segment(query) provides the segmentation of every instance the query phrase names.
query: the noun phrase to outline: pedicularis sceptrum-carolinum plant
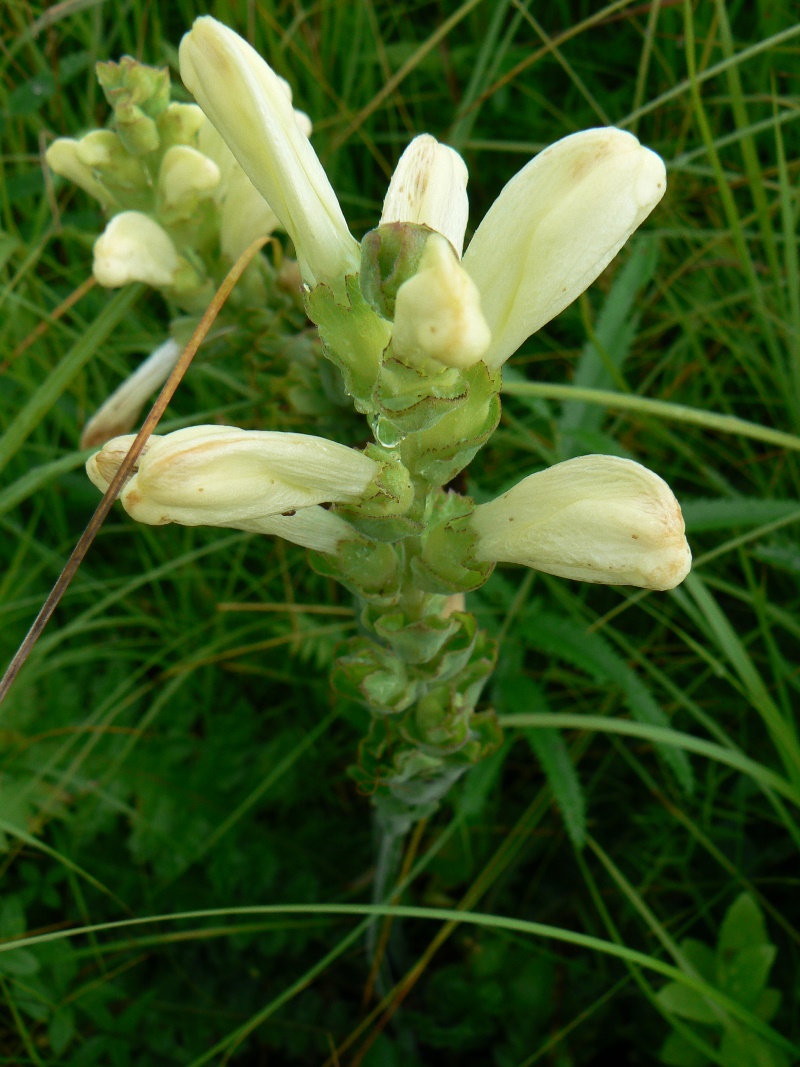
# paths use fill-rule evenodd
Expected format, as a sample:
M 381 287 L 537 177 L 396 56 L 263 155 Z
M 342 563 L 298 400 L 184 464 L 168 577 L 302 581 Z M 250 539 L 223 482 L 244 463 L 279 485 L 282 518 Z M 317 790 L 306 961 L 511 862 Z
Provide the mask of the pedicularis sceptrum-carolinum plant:
M 541 152 L 504 187 L 461 257 L 468 214 L 466 167 L 458 154 L 424 134 L 411 142 L 392 177 L 379 225 L 358 243 L 349 232 L 337 198 L 298 118 L 285 84 L 241 37 L 210 17 L 203 17 L 184 38 L 180 50 L 181 76 L 205 115 L 181 110 L 217 147 L 261 214 L 271 211 L 295 245 L 307 315 L 319 330 L 323 354 L 338 370 L 355 407 L 367 419 L 375 441 L 361 451 L 316 436 L 205 425 L 151 438 L 120 498 L 129 515 L 145 523 L 220 526 L 279 536 L 308 547 L 314 569 L 339 581 L 358 598 L 361 629 L 334 666 L 334 686 L 369 707 L 373 722 L 353 774 L 373 796 L 385 831 L 395 837 L 433 809 L 458 778 L 499 743 L 499 731 L 491 711 L 476 711 L 497 650 L 464 607 L 464 594 L 484 584 L 496 562 L 512 562 L 568 578 L 664 590 L 679 584 L 691 565 L 680 509 L 666 482 L 638 463 L 612 456 L 582 456 L 523 478 L 508 493 L 481 505 L 447 488 L 498 426 L 501 367 L 523 341 L 566 307 L 596 278 L 666 191 L 663 161 L 626 132 L 607 127 L 573 134 Z M 171 147 L 161 159 L 156 182 L 195 199 L 210 187 L 208 158 L 192 141 L 170 164 Z M 125 212 L 113 218 L 95 253 L 116 265 L 105 279 L 114 285 L 140 259 L 139 242 Z M 168 241 L 147 240 L 152 284 L 170 272 L 172 291 L 188 283 Z M 91 480 L 105 490 L 133 438 L 112 439 L 87 465 Z M 86 138 L 68 151 L 87 169 L 70 174 L 97 195 L 98 168 L 78 150 Z

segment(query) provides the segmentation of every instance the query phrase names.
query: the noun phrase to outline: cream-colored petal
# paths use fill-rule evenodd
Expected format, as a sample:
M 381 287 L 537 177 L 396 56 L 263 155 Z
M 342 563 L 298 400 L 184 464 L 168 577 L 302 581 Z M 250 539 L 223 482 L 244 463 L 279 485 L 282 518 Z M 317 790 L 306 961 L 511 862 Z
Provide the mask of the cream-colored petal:
M 449 242 L 439 234 L 431 234 L 426 244 L 418 272 L 401 285 L 397 293 L 392 340 L 393 354 L 411 360 L 421 357 L 430 357 L 449 366 L 465 368 L 477 363 L 485 355 L 490 343 L 490 332 L 481 311 L 480 297 L 477 288 L 460 264 Z
M 687 576 L 692 558 L 685 536 L 681 509 L 669 486 L 657 475 L 637 462 L 612 456 L 592 455 L 569 460 L 527 477 L 499 498 L 476 508 L 471 524 L 478 535 L 477 559 L 517 563 L 561 577 L 604 584 L 623 584 L 658 590 L 672 589 Z
M 241 527 L 241 523 L 326 502 L 349 502 L 359 500 L 379 468 L 377 464 L 362 453 L 331 441 L 308 435 L 263 431 L 245 431 L 234 427 L 199 426 L 173 432 L 152 443 L 134 478 L 128 482 L 120 498 L 129 515 L 141 522 L 156 525 L 172 522 L 183 524 Z M 118 443 L 111 441 L 105 450 L 115 451 Z
M 355 540 L 359 538 L 352 526 L 341 517 L 333 512 L 319 506 L 314 506 L 297 510 L 290 513 L 275 515 L 241 524 L 236 527 L 251 532 L 274 535 L 294 543 L 320 552 L 334 554 L 342 540 Z
M 492 344 L 485 361 L 492 367 L 500 367 L 528 336 L 532 335 L 572 302 L 592 283 L 663 196 L 666 186 L 665 164 L 655 153 L 641 146 L 632 134 L 613 128 L 601 128 L 570 135 L 541 152 L 504 187 L 479 227 L 464 257 L 464 266 L 479 288 L 485 316 L 492 333 Z
M 100 202 L 104 209 L 110 208 L 114 202 L 113 196 L 95 177 L 90 167 L 80 159 L 78 142 L 74 139 L 60 138 L 53 142 L 48 148 L 45 154 L 46 162 L 53 172 L 73 182 Z
M 165 205 L 170 208 L 179 207 L 182 202 L 188 202 L 193 207 L 199 198 L 210 196 L 220 184 L 221 172 L 216 163 L 203 153 L 188 145 L 174 145 L 168 149 L 164 155 L 159 169 L 158 186 Z
M 401 156 L 393 175 L 384 202 L 380 224 L 400 222 L 426 225 L 446 237 L 460 258 L 462 253 L 469 208 L 467 192 L 468 172 L 462 157 L 454 150 L 438 142 L 431 135 L 423 134 L 413 139 Z
M 171 239 L 164 229 L 148 216 L 140 212 L 128 211 L 114 216 L 108 223 L 104 232 L 95 242 L 93 272 L 98 282 L 105 287 L 116 288 L 138 280 L 157 288 L 171 286 L 180 264 L 179 255 Z
M 174 340 L 169 339 L 153 351 L 141 364 L 108 398 L 87 423 L 81 436 L 80 447 L 85 448 L 99 445 L 130 430 L 136 423 L 145 402 L 166 380 L 179 359 L 182 349 Z
M 285 89 L 278 77 L 242 37 L 207 15 L 196 20 L 192 30 L 183 38 L 180 48 L 181 77 L 258 190 L 270 205 L 294 243 L 304 279 L 310 285 L 325 281 L 343 292 L 342 277 L 359 270 L 359 246 L 349 232 L 336 196 L 307 137 L 300 129 Z
M 256 238 L 269 235 L 279 228 L 280 224 L 275 214 L 241 168 L 236 163 L 236 168 L 229 176 L 220 205 L 220 232 L 222 253 L 235 261 Z
M 99 451 L 90 456 L 87 461 L 85 469 L 90 480 L 102 494 L 106 492 L 135 439 L 136 434 L 128 434 L 116 438 L 110 441 Z M 157 435 L 152 435 L 146 442 L 131 473 L 135 474 L 141 459 L 148 449 L 161 438 Z

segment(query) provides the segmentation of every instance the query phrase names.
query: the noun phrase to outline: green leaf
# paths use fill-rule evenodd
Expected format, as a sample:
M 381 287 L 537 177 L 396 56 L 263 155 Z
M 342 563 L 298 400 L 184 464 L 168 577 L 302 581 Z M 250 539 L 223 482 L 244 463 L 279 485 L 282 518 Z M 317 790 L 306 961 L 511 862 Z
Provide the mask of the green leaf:
M 760 1018 L 767 1022 L 771 1021 L 778 1012 L 782 998 L 782 994 L 780 990 L 773 988 L 768 988 L 763 991 L 754 1009 L 756 1015 Z
M 695 991 L 678 982 L 668 982 L 656 995 L 656 999 L 663 1010 L 686 1019 L 706 1024 L 719 1025 L 719 1019 L 712 1009 L 708 1001 Z
M 53 1052 L 56 1056 L 60 1056 L 66 1049 L 75 1035 L 75 1022 L 73 1012 L 68 1008 L 63 1007 L 56 1010 L 51 1019 L 48 1026 L 48 1039 Z
M 749 893 L 742 893 L 734 902 L 728 910 L 721 926 L 718 945 L 718 953 L 732 954 L 749 947 L 769 944 L 762 912 L 754 898 Z
M 18 895 L 8 895 L 0 903 L 0 938 L 11 939 L 24 933 L 26 929 L 26 923 L 25 914 L 21 899 Z
M 523 730 L 532 750 L 540 762 L 557 805 L 563 817 L 568 835 L 574 847 L 579 850 L 584 847 L 586 835 L 586 807 L 585 798 L 581 784 L 562 735 L 559 731 L 549 728 Z
M 371 407 L 371 394 L 379 371 L 381 356 L 391 337 L 391 326 L 370 308 L 361 294 L 357 276 L 346 278 L 349 306 L 338 303 L 331 289 L 323 284 L 317 285 L 306 297 L 306 308 L 309 318 L 318 325 L 325 354 L 342 372 L 347 392 L 351 395 L 360 411 L 368 411 Z
M 586 803 L 583 789 L 561 733 L 553 728 L 534 728 L 523 731 L 532 750 L 541 765 L 556 804 L 563 818 L 567 833 L 574 847 L 580 849 L 584 848 L 586 835 Z M 545 696 L 538 686 L 525 676 L 521 668 L 521 655 L 507 643 L 503 650 L 502 665 L 495 682 L 494 695 L 498 709 L 501 713 L 548 711 Z
M 670 1033 L 660 1051 L 659 1057 L 662 1062 L 670 1067 L 704 1067 L 709 1062 L 706 1056 L 692 1045 L 683 1035 L 676 1032 Z
M 716 975 L 716 959 L 714 951 L 705 943 L 695 939 L 687 938 L 680 943 L 681 950 L 688 963 L 693 967 L 703 979 L 715 985 Z
M 455 798 L 456 809 L 469 819 L 478 820 L 484 813 L 492 790 L 499 778 L 506 759 L 511 749 L 511 740 L 509 739 L 493 754 L 475 766 L 465 779 L 462 788 Z
M 40 968 L 39 960 L 30 950 L 19 948 L 0 955 L 0 972 L 19 977 L 36 974 Z
M 757 1036 L 738 1027 L 734 1030 L 727 1030 L 723 1036 L 719 1051 L 722 1064 L 726 1067 L 789 1067 L 789 1061 L 783 1052 L 769 1045 Z
M 718 986 L 731 997 L 750 1008 L 755 1007 L 765 989 L 776 954 L 776 948 L 771 945 L 753 945 L 747 948 L 739 950 L 729 959 L 726 951 L 720 951 L 718 955 Z

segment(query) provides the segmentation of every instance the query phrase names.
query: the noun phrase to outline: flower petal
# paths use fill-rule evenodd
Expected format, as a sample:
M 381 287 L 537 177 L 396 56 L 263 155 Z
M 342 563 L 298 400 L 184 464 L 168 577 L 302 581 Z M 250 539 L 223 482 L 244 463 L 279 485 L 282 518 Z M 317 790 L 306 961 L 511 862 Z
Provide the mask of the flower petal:
M 291 542 L 320 552 L 335 553 L 342 540 L 358 540 L 358 535 L 352 526 L 340 516 L 319 506 L 313 506 L 294 511 L 290 513 L 276 515 L 240 524 L 236 528 L 251 532 L 279 536 Z
M 135 424 L 145 402 L 166 380 L 179 359 L 182 349 L 174 340 L 169 339 L 153 351 L 140 365 L 107 399 L 85 426 L 81 437 L 80 448 L 96 446 L 130 430 Z
M 397 292 L 392 340 L 392 348 L 395 355 L 413 360 L 420 357 L 430 357 L 448 366 L 466 368 L 478 362 L 484 355 L 490 343 L 489 329 L 481 312 L 480 295 L 473 281 L 460 265 L 449 242 L 441 234 L 429 234 L 417 273 L 401 285 Z
M 158 181 L 159 191 L 166 207 L 173 208 L 178 207 L 185 201 L 193 208 L 198 198 L 212 195 L 222 179 L 220 170 L 216 163 L 205 154 L 188 145 L 174 145 L 167 150 L 162 159 L 159 171 Z
M 612 127 L 584 131 L 564 138 L 535 156 L 503 189 L 479 227 L 465 255 L 464 266 L 480 289 L 485 317 L 492 332 L 492 343 L 486 361 L 491 368 L 501 366 L 525 339 L 557 315 L 592 283 L 663 196 L 666 186 L 664 163 L 655 153 L 641 146 L 635 136 Z
M 127 211 L 114 216 L 108 223 L 104 232 L 94 244 L 93 273 L 100 285 L 111 288 L 119 287 L 135 281 L 140 281 L 155 287 L 166 287 L 172 284 L 180 264 L 179 255 L 170 237 L 162 227 L 147 215 L 136 211 Z
M 212 425 L 186 428 L 152 440 L 136 471 L 119 496 L 124 507 L 134 519 L 151 525 L 170 524 L 242 527 L 242 523 L 325 502 L 350 502 L 360 499 L 378 469 L 378 465 L 362 453 L 331 441 L 308 435 L 263 431 L 245 431 L 238 428 Z M 125 438 L 110 441 L 98 456 L 90 460 L 89 474 L 107 478 L 107 473 L 118 456 Z
M 454 150 L 438 142 L 431 135 L 423 134 L 413 139 L 401 156 L 393 174 L 384 202 L 380 225 L 396 222 L 424 224 L 446 237 L 460 258 L 462 251 L 469 210 L 467 192 L 468 171 L 462 157 Z
M 517 563 L 563 577 L 603 584 L 623 584 L 658 590 L 672 589 L 688 575 L 692 557 L 686 540 L 680 507 L 668 485 L 656 474 L 634 461 L 612 456 L 592 455 L 569 460 L 527 477 L 499 498 L 477 507 L 471 521 L 479 540 L 475 553 L 478 559 Z
M 308 139 L 300 129 L 283 82 L 242 37 L 207 15 L 196 20 L 190 33 L 184 36 L 180 48 L 181 77 L 257 189 L 267 201 L 294 242 L 303 276 L 307 283 L 328 282 L 341 291 L 341 278 L 359 269 L 358 245 L 349 232 L 337 198 Z
M 103 209 L 109 209 L 114 203 L 114 197 L 95 176 L 90 166 L 83 162 L 80 157 L 79 142 L 69 138 L 59 138 L 48 147 L 45 156 L 46 162 L 53 172 L 73 182 L 100 202 Z

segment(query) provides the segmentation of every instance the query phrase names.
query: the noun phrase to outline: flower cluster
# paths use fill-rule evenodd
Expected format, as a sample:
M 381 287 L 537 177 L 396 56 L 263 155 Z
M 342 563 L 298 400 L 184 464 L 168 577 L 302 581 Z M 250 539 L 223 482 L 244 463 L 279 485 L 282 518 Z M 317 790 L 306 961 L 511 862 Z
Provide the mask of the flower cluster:
M 572 579 L 670 590 L 687 575 L 691 559 L 679 507 L 667 483 L 638 463 L 611 456 L 584 456 L 528 476 L 500 497 L 479 506 L 443 487 L 467 465 L 498 424 L 501 367 L 526 338 L 546 324 L 590 285 L 659 201 L 666 186 L 663 162 L 628 133 L 608 127 L 569 135 L 536 156 L 503 189 L 463 251 L 468 218 L 467 171 L 461 156 L 424 134 L 407 147 L 390 182 L 379 224 L 359 242 L 351 235 L 337 198 L 291 104 L 285 84 L 241 37 L 210 17 L 199 18 L 180 46 L 181 76 L 218 138 L 216 155 L 263 199 L 293 243 L 302 279 L 306 311 L 355 406 L 368 420 L 376 442 L 362 452 L 312 436 L 202 426 L 153 439 L 121 497 L 127 512 L 143 522 L 222 526 L 279 535 L 311 548 L 317 569 L 342 581 L 361 598 L 366 636 L 355 639 L 334 673 L 336 688 L 366 703 L 383 725 L 362 746 L 361 773 L 385 787 L 397 817 L 426 810 L 468 766 L 496 745 L 497 730 L 474 709 L 494 661 L 494 649 L 466 611 L 449 611 L 447 599 L 482 585 L 496 562 L 513 562 Z M 118 438 L 90 461 L 89 474 L 100 488 L 106 487 L 127 449 L 128 439 Z M 166 248 L 155 256 L 166 272 L 174 265 Z
M 94 246 L 93 274 L 101 285 L 113 289 L 138 280 L 160 290 L 186 311 L 204 310 L 216 286 L 213 265 L 218 250 L 229 264 L 256 238 L 269 235 L 280 225 L 268 202 L 259 194 L 199 106 L 171 101 L 170 79 L 167 70 L 148 67 L 126 56 L 120 63 L 98 63 L 98 77 L 112 111 L 111 128 L 90 131 L 78 139 L 59 138 L 50 145 L 45 156 L 50 169 L 80 186 L 100 203 L 111 218 Z M 312 123 L 303 112 L 291 111 L 300 137 L 308 138 Z M 279 79 L 280 90 L 291 106 L 291 88 Z
M 256 239 L 269 236 L 281 226 L 270 206 L 258 192 L 198 105 L 172 101 L 169 73 L 125 57 L 119 62 L 98 63 L 97 75 L 111 109 L 109 128 L 91 130 L 79 138 L 58 138 L 47 148 L 46 159 L 53 172 L 74 182 L 95 198 L 109 218 L 93 249 L 93 275 L 100 285 L 113 289 L 138 281 L 158 290 L 175 310 L 170 334 L 119 387 L 88 422 L 81 437 L 83 447 L 100 444 L 134 426 L 145 401 L 163 384 L 176 362 L 196 320 L 233 263 Z M 264 335 L 271 322 L 286 323 L 294 336 L 303 327 L 302 303 L 297 292 L 297 264 L 285 257 L 276 271 L 266 256 L 258 255 L 249 267 L 218 324 L 219 332 L 235 332 L 246 349 L 245 334 Z M 313 407 L 322 390 L 301 364 L 296 351 L 286 388 L 314 394 Z M 309 137 L 312 123 L 303 112 L 292 112 L 300 136 Z M 287 82 L 278 81 L 288 103 L 292 94 Z M 305 361 L 316 369 L 317 357 Z

